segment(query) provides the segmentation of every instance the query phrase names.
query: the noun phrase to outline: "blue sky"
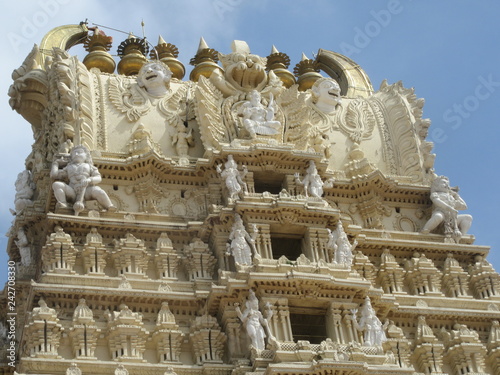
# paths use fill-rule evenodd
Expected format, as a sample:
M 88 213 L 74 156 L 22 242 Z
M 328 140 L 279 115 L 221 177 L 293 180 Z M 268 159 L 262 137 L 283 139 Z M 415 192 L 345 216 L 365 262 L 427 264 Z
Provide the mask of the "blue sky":
M 500 160 L 500 2 L 492 0 L 474 1 L 453 0 L 431 1 L 412 1 L 384 0 L 379 1 L 279 0 L 234 0 L 132 1 L 26 0 L 3 3 L 0 18 L 4 41 L 1 65 L 0 85 L 3 95 L 0 104 L 4 132 L 0 140 L 0 159 L 3 182 L 0 187 L 0 233 L 6 233 L 12 219 L 8 208 L 13 208 L 14 182 L 18 173 L 24 169 L 24 160 L 31 150 L 32 136 L 30 125 L 8 106 L 7 90 L 11 83 L 10 73 L 20 65 L 35 43 L 39 43 L 47 31 L 60 25 L 75 24 L 88 18 L 90 26 L 94 23 L 141 35 L 141 19 L 145 22 L 146 37 L 155 45 L 159 34 L 179 48 L 181 60 L 190 71 L 189 60 L 196 52 L 200 37 L 204 37 L 209 46 L 223 53 L 229 53 L 232 39 L 246 40 L 253 53 L 267 57 L 273 44 L 282 52 L 288 53 L 292 61 L 290 70 L 300 59 L 303 51 L 310 58 L 321 48 L 346 54 L 366 71 L 376 90 L 384 78 L 391 83 L 402 80 L 405 87 L 414 87 L 417 97 L 425 98 L 424 117 L 433 120 L 428 139 L 435 142 L 436 172 L 448 176 L 452 185 L 458 186 L 474 220 L 470 233 L 476 236 L 476 244 L 492 246 L 488 259 L 500 271 L 500 243 L 495 222 L 500 208 L 500 195 L 496 190 L 500 183 L 498 164 Z M 7 258 L 4 253 L 8 238 L 0 236 L 0 283 L 5 279 Z M 104 29 L 114 40 L 112 54 L 127 35 Z M 82 54 L 82 48 L 75 47 L 70 53 Z

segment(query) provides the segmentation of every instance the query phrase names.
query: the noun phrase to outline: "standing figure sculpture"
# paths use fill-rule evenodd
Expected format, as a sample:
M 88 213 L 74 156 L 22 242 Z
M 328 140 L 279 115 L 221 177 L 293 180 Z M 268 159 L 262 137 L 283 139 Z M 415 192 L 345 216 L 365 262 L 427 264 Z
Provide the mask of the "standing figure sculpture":
M 245 304 L 245 309 L 242 313 L 238 305 L 236 305 L 236 311 L 245 328 L 248 335 L 251 341 L 251 347 L 260 350 L 265 349 L 265 338 L 268 337 L 268 341 L 275 341 L 273 336 L 269 329 L 269 325 L 268 323 L 272 315 L 270 308 L 266 319 L 259 310 L 259 302 L 253 290 L 250 290 L 248 299 Z
M 176 127 L 177 132 L 172 136 L 172 143 L 175 147 L 179 158 L 179 166 L 185 166 L 189 165 L 189 158 L 188 153 L 189 147 L 194 146 L 194 140 L 193 138 L 192 129 L 188 129 L 184 124 L 179 122 Z
M 17 236 L 17 241 L 15 241 L 15 243 L 19 250 L 21 257 L 21 264 L 26 267 L 30 265 L 32 261 L 30 244 L 26 234 L 23 228 L 22 227 L 18 229 Z
M 261 102 L 261 94 L 256 90 L 252 90 L 249 95 L 249 100 L 242 105 L 239 110 L 239 115 L 243 116 L 243 125 L 253 139 L 257 134 L 262 135 L 274 135 L 278 133 L 281 126 L 280 122 L 274 120 L 275 112 L 276 110 L 273 95 L 271 94 L 268 106 L 266 108 Z
M 101 182 L 102 178 L 96 167 L 94 166 L 88 149 L 84 145 L 76 146 L 72 149 L 68 160 L 64 157 L 56 159 L 52 164 L 50 175 L 51 179 L 63 179 L 69 182 L 57 181 L 52 184 L 55 197 L 57 201 L 57 206 L 63 208 L 68 207 L 68 201 L 74 202 L 73 207 L 76 216 L 84 209 L 84 202 L 88 200 L 97 200 L 106 209 L 110 211 L 116 210 L 116 208 L 112 203 L 105 191 L 101 188 L 95 185 Z
M 308 167 L 306 171 L 306 174 L 301 182 L 299 173 L 295 173 L 295 181 L 298 185 L 302 185 L 304 188 L 305 196 L 308 198 L 309 194 L 314 197 L 320 198 L 323 194 L 323 187 L 324 183 L 321 179 L 316 167 L 314 161 L 311 160 Z
M 328 228 L 329 238 L 327 245 L 327 248 L 329 252 L 330 257 L 333 264 L 337 264 L 346 265 L 350 268 L 352 264 L 353 258 L 353 252 L 356 247 L 358 243 L 356 239 L 351 245 L 343 228 L 343 225 L 341 221 L 339 221 L 335 230 L 333 231 Z
M 361 311 L 361 317 L 358 323 L 356 319 L 354 319 L 354 325 L 358 331 L 363 332 L 364 344 L 366 346 L 379 346 L 387 340 L 382 323 L 376 315 L 371 303 L 370 299 L 367 295 Z M 357 309 L 353 309 L 352 312 L 353 316 L 356 317 Z
M 230 243 L 226 244 L 227 250 L 227 255 L 233 255 L 236 264 L 243 265 L 252 265 L 252 252 L 257 256 L 255 245 L 255 238 L 251 237 L 246 230 L 240 215 L 235 213 L 235 220 L 231 231 L 229 237 Z M 254 232 L 254 236 L 258 233 Z
M 472 216 L 465 214 L 458 214 L 458 210 L 463 210 L 467 209 L 467 205 L 458 193 L 458 189 L 450 187 L 448 178 L 444 176 L 438 176 L 433 180 L 431 187 L 431 198 L 433 205 L 433 210 L 431 218 L 427 222 L 421 232 L 428 233 L 436 228 L 439 224 L 444 223 L 445 230 L 445 234 L 450 234 L 453 239 L 458 242 L 462 236 L 466 234 L 472 223 Z
M 234 200 L 238 198 L 240 193 L 248 191 L 246 183 L 243 180 L 248 172 L 246 166 L 243 166 L 243 170 L 241 173 L 238 169 L 237 163 L 234 160 L 232 155 L 228 155 L 228 160 L 225 164 L 225 168 L 222 172 L 221 165 L 217 165 L 216 169 L 220 176 L 225 180 L 225 184 L 228 190 L 230 199 Z
M 33 198 L 35 186 L 34 182 L 33 182 L 31 173 L 29 170 L 25 170 L 18 174 L 15 184 L 16 191 L 14 203 L 15 205 L 15 210 L 10 210 L 13 215 L 18 215 L 27 207 L 33 204 L 32 198 Z

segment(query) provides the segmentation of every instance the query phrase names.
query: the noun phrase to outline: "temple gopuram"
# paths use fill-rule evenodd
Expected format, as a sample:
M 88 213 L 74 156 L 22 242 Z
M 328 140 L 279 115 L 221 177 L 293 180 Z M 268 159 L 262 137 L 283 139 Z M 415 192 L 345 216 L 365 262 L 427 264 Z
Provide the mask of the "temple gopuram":
M 304 55 L 292 70 L 289 56 L 273 47 L 268 57 L 255 55 L 245 41 L 234 40 L 227 51 L 215 51 L 202 38 L 187 77 L 176 46 L 159 37 L 156 47 L 131 34 L 117 46 L 102 30 L 82 24 L 57 27 L 48 33 L 12 74 L 13 82 L 8 92 L 10 104 L 32 127 L 34 143 L 16 182 L 8 247 L 8 279 L 0 298 L 0 374 L 29 375 L 343 375 L 500 374 L 500 277 L 487 260 L 488 247 L 475 245 L 469 229 L 473 221 L 457 188 L 434 170 L 433 144 L 426 139 L 431 121 L 423 117 L 424 100 L 400 83 L 383 82 L 376 91 L 363 69 L 352 60 L 336 52 L 320 49 L 313 60 Z M 82 44 L 87 53 L 83 59 L 70 53 L 76 44 Z

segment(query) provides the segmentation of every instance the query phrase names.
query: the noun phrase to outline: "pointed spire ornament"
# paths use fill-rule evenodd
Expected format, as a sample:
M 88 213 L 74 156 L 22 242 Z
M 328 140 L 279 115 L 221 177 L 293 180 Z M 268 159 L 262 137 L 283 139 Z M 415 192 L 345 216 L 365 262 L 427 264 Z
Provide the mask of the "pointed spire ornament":
M 147 62 L 146 54 L 150 51 L 145 39 L 135 37 L 131 32 L 127 39 L 121 43 L 118 49 L 118 55 L 122 58 L 118 64 L 118 73 L 123 74 L 128 76 L 137 74 L 142 66 Z
M 267 61 L 266 70 L 268 71 L 272 70 L 288 89 L 291 86 L 296 83 L 294 75 L 287 69 L 290 64 L 290 59 L 288 55 L 284 53 L 278 51 L 276 47 L 273 45 L 271 50 L 271 54 L 267 57 Z
M 96 27 L 94 30 L 93 35 L 87 37 L 84 43 L 85 50 L 89 52 L 82 61 L 89 71 L 92 68 L 98 68 L 101 72 L 108 73 L 113 73 L 115 69 L 116 64 L 113 58 L 108 52 L 112 45 L 112 37 L 108 36 L 102 31 Z
M 320 73 L 319 74 L 320 69 L 318 64 L 316 60 L 312 60 L 307 57 L 303 52 L 302 54 L 302 58 L 300 62 L 296 65 L 294 69 L 294 73 L 297 78 L 297 82 L 299 85 L 299 90 L 304 91 L 312 87 L 315 81 L 322 77 Z
M 173 78 L 177 79 L 182 80 L 185 74 L 185 68 L 183 64 L 177 59 L 179 52 L 177 47 L 171 43 L 167 43 L 161 35 L 160 35 L 158 39 L 158 43 L 150 53 L 150 58 L 154 60 L 159 60 L 166 64 L 170 69 L 172 73 Z
M 190 72 L 190 80 L 197 82 L 199 78 L 202 75 L 208 78 L 210 77 L 214 70 L 218 70 L 222 71 L 222 68 L 217 64 L 218 60 L 218 52 L 208 46 L 203 37 L 201 37 L 199 45 L 198 50 L 195 56 L 190 60 L 190 64 L 194 65 L 194 69 Z

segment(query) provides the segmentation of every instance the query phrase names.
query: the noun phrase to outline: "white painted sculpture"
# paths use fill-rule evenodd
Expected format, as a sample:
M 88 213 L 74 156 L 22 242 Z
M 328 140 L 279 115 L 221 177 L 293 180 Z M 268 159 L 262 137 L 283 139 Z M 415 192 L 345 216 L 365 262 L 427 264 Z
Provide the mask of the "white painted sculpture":
M 17 241 L 15 241 L 15 243 L 19 250 L 21 257 L 21 264 L 24 266 L 28 266 L 30 265 L 32 261 L 31 254 L 31 248 L 30 248 L 28 239 L 25 232 L 23 228 L 19 228 L 17 234 Z
M 305 196 L 307 197 L 311 196 L 319 198 L 323 195 L 323 186 L 324 184 L 319 174 L 315 165 L 314 161 L 311 160 L 308 167 L 306 171 L 306 174 L 301 182 L 299 173 L 295 173 L 295 181 L 298 185 L 302 185 L 304 188 Z
M 226 244 L 227 250 L 227 255 L 233 255 L 236 264 L 243 265 L 252 265 L 252 253 L 257 254 L 255 247 L 255 239 L 249 235 L 245 228 L 242 220 L 240 214 L 235 214 L 234 225 L 233 223 L 232 229 L 229 236 L 230 243 Z M 253 233 L 256 235 L 256 232 Z
M 236 311 L 245 328 L 248 335 L 251 341 L 251 347 L 260 350 L 265 349 L 265 338 L 268 337 L 268 341 L 275 341 L 273 336 L 269 329 L 269 325 L 268 323 L 272 315 L 270 308 L 268 311 L 267 318 L 264 318 L 263 314 L 259 310 L 259 302 L 253 290 L 250 290 L 248 299 L 245 304 L 245 309 L 242 313 L 238 305 L 236 305 Z
M 29 170 L 25 170 L 18 174 L 17 178 L 15 183 L 16 193 L 14 201 L 15 207 L 15 211 L 11 210 L 11 214 L 18 215 L 27 207 L 33 204 L 32 200 L 34 193 L 35 185 L 32 180 L 31 172 Z
M 256 90 L 252 90 L 249 95 L 249 100 L 242 105 L 239 110 L 239 114 L 243 117 L 243 124 L 252 139 L 257 135 L 274 135 L 278 133 L 281 126 L 280 122 L 274 120 L 275 113 L 276 111 L 274 99 L 271 92 L 268 106 L 266 108 L 261 102 L 261 94 Z
M 219 163 L 216 168 L 217 171 L 224 180 L 229 193 L 229 197 L 234 200 L 239 197 L 240 193 L 248 191 L 246 183 L 243 180 L 248 172 L 246 166 L 243 166 L 243 170 L 241 173 L 238 169 L 237 163 L 234 160 L 232 155 L 228 155 L 228 160 L 224 166 L 225 168 L 223 172 Z
M 387 340 L 382 323 L 377 316 L 371 304 L 370 298 L 367 296 L 363 305 L 361 312 L 361 317 L 359 322 L 354 318 L 354 324 L 357 330 L 363 332 L 364 342 L 364 346 L 379 346 Z M 356 317 L 357 309 L 353 309 L 352 312 L 353 316 Z
M 353 244 L 350 243 L 346 234 L 343 228 L 343 225 L 341 221 L 339 221 L 335 230 L 333 231 L 328 228 L 329 238 L 327 245 L 328 250 L 332 259 L 332 263 L 337 264 L 345 265 L 351 267 L 353 259 L 353 252 L 356 247 L 358 243 L 357 240 L 354 240 Z
M 116 208 L 112 203 L 107 194 L 104 190 L 96 185 L 101 182 L 102 178 L 96 167 L 94 166 L 88 149 L 84 146 L 75 146 L 72 150 L 68 161 L 64 156 L 55 160 L 52 164 L 50 175 L 52 179 L 65 180 L 69 182 L 58 181 L 54 182 L 52 186 L 58 207 L 64 208 L 68 206 L 68 201 L 74 202 L 73 208 L 77 216 L 84 208 L 84 202 L 90 200 L 97 200 L 106 209 L 113 212 Z
M 151 62 L 143 65 L 140 70 L 137 76 L 137 83 L 139 87 L 143 88 L 147 91 L 149 95 L 156 97 L 162 97 L 168 92 L 172 73 L 168 67 L 160 62 Z
M 472 223 L 472 216 L 465 214 L 458 214 L 458 211 L 467 209 L 467 205 L 458 193 L 458 189 L 450 187 L 448 178 L 444 176 L 437 176 L 432 183 L 431 188 L 431 199 L 433 203 L 433 210 L 431 218 L 427 222 L 421 232 L 428 233 L 436 228 L 439 224 L 444 223 L 445 230 L 445 234 L 451 234 L 452 238 L 457 241 L 466 234 Z
M 314 84 L 311 88 L 311 92 L 313 97 L 313 102 L 320 111 L 327 114 L 332 114 L 335 110 L 338 105 L 341 104 L 341 92 L 340 87 L 334 79 L 330 78 L 319 78 Z
M 172 144 L 175 146 L 177 154 L 179 157 L 179 165 L 184 166 L 189 165 L 189 158 L 188 153 L 189 147 L 194 146 L 194 140 L 192 132 L 192 129 L 188 129 L 184 124 L 179 122 L 176 127 L 176 132 L 172 137 Z

